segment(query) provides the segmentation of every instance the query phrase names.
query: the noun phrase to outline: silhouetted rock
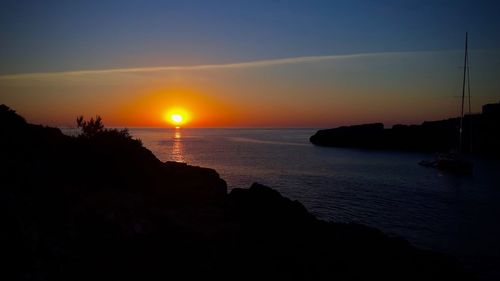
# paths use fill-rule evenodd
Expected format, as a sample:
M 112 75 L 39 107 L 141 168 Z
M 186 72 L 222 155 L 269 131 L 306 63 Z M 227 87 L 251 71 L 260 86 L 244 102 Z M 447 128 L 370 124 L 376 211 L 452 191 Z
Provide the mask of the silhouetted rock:
M 382 123 L 372 123 L 374 124 L 369 124 L 349 126 L 344 126 L 334 129 L 320 130 L 309 139 L 315 144 L 322 145 L 329 145 L 343 147 L 354 147 L 363 146 L 369 148 L 378 148 L 382 142 L 384 131 L 384 127 Z
M 333 129 L 320 130 L 310 137 L 310 141 L 315 145 L 339 147 L 346 147 L 372 149 L 404 150 L 434 152 L 447 152 L 458 148 L 460 118 L 452 118 L 445 120 L 424 122 L 420 125 L 395 125 L 390 129 L 385 129 L 382 123 L 338 127 Z M 500 104 L 484 105 L 482 114 L 466 115 L 463 122 L 463 151 L 491 156 L 500 156 L 500 111 Z
M 214 170 L 173 162 L 162 163 L 138 141 L 131 138 L 126 132 L 101 128 L 91 134 L 74 137 L 65 136 L 57 129 L 28 124 L 6 106 L 0 106 L 0 180 L 0 209 L 2 216 L 1 240 L 6 280 L 168 280 L 189 279 L 244 280 L 268 279 L 311 280 L 335 279 L 342 280 L 462 280 L 469 279 L 459 265 L 447 257 L 418 249 L 401 239 L 388 237 L 376 229 L 354 224 L 336 224 L 318 220 L 299 203 L 283 197 L 276 191 L 257 183 L 248 189 L 233 189 L 228 195 L 226 184 Z

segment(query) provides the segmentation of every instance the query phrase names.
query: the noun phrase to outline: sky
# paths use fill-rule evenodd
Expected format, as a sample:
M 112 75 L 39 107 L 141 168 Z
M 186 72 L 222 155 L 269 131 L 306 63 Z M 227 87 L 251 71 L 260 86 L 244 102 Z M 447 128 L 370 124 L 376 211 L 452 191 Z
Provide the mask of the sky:
M 31 122 L 59 126 L 73 126 L 77 115 L 91 116 L 101 115 L 107 126 L 169 126 L 164 115 L 176 108 L 186 113 L 189 127 L 325 127 L 382 121 L 387 125 L 453 117 L 459 114 L 465 31 L 469 32 L 472 110 L 479 113 L 482 104 L 500 101 L 500 1 L 237 1 L 130 1 L 19 1 L 1 0 L 0 7 L 0 100 L 20 113 Z

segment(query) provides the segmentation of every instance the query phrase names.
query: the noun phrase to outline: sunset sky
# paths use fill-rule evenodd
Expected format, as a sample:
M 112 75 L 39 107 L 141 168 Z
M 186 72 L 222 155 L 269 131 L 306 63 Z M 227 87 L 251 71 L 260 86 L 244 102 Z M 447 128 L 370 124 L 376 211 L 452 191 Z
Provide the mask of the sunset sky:
M 481 104 L 500 101 L 500 1 L 166 1 L 4 1 L 0 1 L 0 102 L 8 105 L 32 122 L 60 126 L 73 126 L 77 115 L 101 115 L 107 126 L 170 126 L 164 116 L 175 109 L 186 113 L 188 127 L 324 127 L 371 122 L 398 123 L 419 123 L 425 120 L 446 118 L 458 115 L 465 30 L 469 32 L 471 85 L 473 111 L 479 112 Z

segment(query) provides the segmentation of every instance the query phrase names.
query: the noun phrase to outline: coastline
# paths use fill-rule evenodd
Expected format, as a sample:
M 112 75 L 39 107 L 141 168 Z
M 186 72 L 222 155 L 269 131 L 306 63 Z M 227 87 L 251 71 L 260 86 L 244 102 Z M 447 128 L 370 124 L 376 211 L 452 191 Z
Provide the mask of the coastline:
M 383 150 L 393 150 L 427 152 L 449 152 L 459 147 L 459 137 L 460 117 L 434 121 L 426 121 L 419 125 L 395 125 L 391 128 L 386 129 L 382 123 L 376 123 L 338 127 L 336 128 L 319 130 L 310 137 L 310 142 L 320 146 L 343 147 Z M 500 103 L 483 105 L 483 113 L 464 116 L 463 124 L 462 152 L 498 158 L 500 154 L 500 112 Z
M 58 129 L 28 124 L 22 118 L 6 107 L 1 107 L 0 112 L 2 159 L 4 211 L 8 214 L 6 240 L 13 276 L 20 279 L 41 280 L 45 278 L 83 280 L 99 275 L 117 279 L 153 279 L 157 273 L 164 277 L 212 277 L 249 280 L 264 276 L 271 278 L 320 279 L 335 277 L 353 280 L 380 278 L 399 281 L 402 275 L 407 280 L 442 279 L 469 280 L 469 276 L 457 262 L 447 256 L 418 249 L 402 239 L 389 237 L 378 230 L 357 224 L 332 223 L 319 220 L 309 213 L 301 203 L 287 199 L 271 188 L 256 184 L 247 189 L 234 189 L 228 194 L 226 184 L 214 170 L 172 162 L 161 162 L 139 142 L 112 130 L 89 137 L 71 137 L 63 135 Z

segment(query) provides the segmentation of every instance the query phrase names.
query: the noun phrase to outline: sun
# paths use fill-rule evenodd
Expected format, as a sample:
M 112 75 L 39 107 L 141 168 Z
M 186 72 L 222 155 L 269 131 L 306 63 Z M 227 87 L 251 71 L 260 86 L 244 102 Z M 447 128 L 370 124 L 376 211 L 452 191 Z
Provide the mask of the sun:
M 182 115 L 178 114 L 172 114 L 170 117 L 171 120 L 174 124 L 179 125 L 181 124 L 184 118 L 183 119 Z
M 165 112 L 165 120 L 169 123 L 173 125 L 177 128 L 180 128 L 180 126 L 186 124 L 189 120 L 189 115 L 187 111 L 183 109 L 175 108 L 174 108 Z

